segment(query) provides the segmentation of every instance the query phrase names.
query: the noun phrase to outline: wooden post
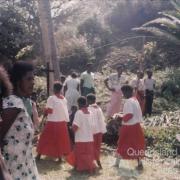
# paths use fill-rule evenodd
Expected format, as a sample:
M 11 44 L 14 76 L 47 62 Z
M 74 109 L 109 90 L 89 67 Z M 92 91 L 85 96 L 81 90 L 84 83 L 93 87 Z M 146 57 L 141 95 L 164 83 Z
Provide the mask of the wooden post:
M 142 71 L 143 73 L 144 69 L 143 65 L 144 59 L 144 48 L 145 40 L 145 36 L 143 36 L 142 39 L 142 48 L 141 52 L 142 50 L 141 55 L 139 58 L 139 71 Z
M 46 65 L 47 63 L 47 69 L 48 67 L 51 71 L 53 68 L 54 72 L 54 73 L 49 74 L 50 71 L 49 70 L 47 71 L 48 77 L 47 75 L 48 80 L 47 84 L 49 89 L 48 90 L 49 94 L 52 94 L 52 87 L 54 79 L 56 80 L 60 80 L 60 76 L 59 63 L 57 60 L 56 53 L 55 38 L 54 40 L 53 26 L 51 16 L 51 11 L 50 4 L 49 0 L 38 0 L 39 14 L 42 37 L 43 49 Z
M 49 62 L 47 62 L 47 69 L 46 73 L 47 79 L 47 96 L 49 97 L 50 92 L 50 88 L 49 85 L 50 87 L 49 80 Z

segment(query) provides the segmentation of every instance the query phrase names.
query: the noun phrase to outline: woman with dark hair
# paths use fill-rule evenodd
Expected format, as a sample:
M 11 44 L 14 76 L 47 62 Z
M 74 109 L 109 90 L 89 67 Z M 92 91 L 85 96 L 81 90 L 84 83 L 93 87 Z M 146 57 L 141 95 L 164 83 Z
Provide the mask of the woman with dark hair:
M 71 79 L 68 79 L 65 84 L 65 96 L 67 100 L 68 106 L 68 110 L 70 114 L 71 112 L 72 105 L 73 106 L 77 106 L 77 101 L 80 96 L 79 87 L 80 89 L 80 82 L 78 78 L 77 79 L 77 75 L 74 71 L 71 75 Z
M 68 133 L 67 123 L 69 122 L 69 118 L 67 106 L 67 100 L 61 95 L 61 91 L 63 86 L 60 82 L 55 82 L 53 86 L 53 88 L 54 94 L 47 99 L 47 102 L 44 114 L 47 116 L 47 122 L 41 134 L 38 145 L 37 146 L 37 150 L 38 154 L 36 158 L 38 160 L 40 159 L 41 155 L 44 155 L 55 158 L 59 158 L 59 162 L 61 162 L 61 160 L 62 156 L 67 155 L 71 151 L 69 134 Z
M 0 112 L 2 112 L 2 99 L 6 97 L 10 94 L 12 90 L 12 86 L 11 84 L 7 73 L 3 67 L 0 67 Z M 2 156 L 1 154 L 1 150 L 0 152 L 0 180 L 10 180 L 12 179 L 9 174 L 5 166 L 5 164 Z M 1 131 L 1 127 L 2 123 L 1 116 L 0 117 L 0 133 Z
M 127 80 L 127 79 L 123 72 L 124 68 L 122 65 L 120 65 L 116 67 L 116 71 L 118 72 L 110 74 L 111 75 L 107 78 L 106 78 L 104 82 L 106 87 L 107 87 L 110 92 L 111 90 L 111 97 L 110 101 L 107 105 L 107 109 L 106 112 L 107 118 L 112 118 L 114 114 L 118 113 L 122 111 L 122 102 L 123 94 L 122 96 L 121 86 L 128 83 Z
M 28 180 L 32 179 L 36 180 L 39 179 L 35 161 L 32 154 L 32 141 L 34 134 L 34 128 L 32 120 L 32 104 L 30 98 L 29 98 L 32 93 L 33 89 L 34 81 L 33 67 L 31 64 L 24 62 L 18 62 L 13 65 L 11 72 L 11 78 L 14 88 L 13 94 L 3 99 L 2 122 L 2 128 L 0 132 L 0 142 L 3 142 L 2 147 L 2 152 L 7 167 L 13 179 L 19 180 L 23 179 L 24 180 Z

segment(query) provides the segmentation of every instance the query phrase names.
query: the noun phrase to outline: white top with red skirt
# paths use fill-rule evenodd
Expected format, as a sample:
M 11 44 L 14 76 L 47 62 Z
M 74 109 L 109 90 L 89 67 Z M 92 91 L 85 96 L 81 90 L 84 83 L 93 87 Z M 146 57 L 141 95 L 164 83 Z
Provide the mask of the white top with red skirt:
M 64 121 L 69 122 L 69 118 L 67 106 L 67 102 L 66 98 L 62 97 L 64 96 L 58 97 L 55 95 L 53 95 L 49 97 L 47 101 L 46 108 L 47 109 L 51 111 L 49 114 L 48 112 L 47 121 L 56 122 L 60 122 Z
M 132 98 L 127 99 L 125 102 L 123 109 L 123 113 L 124 115 L 128 114 L 132 114 L 134 116 L 131 119 L 126 122 L 122 121 L 122 125 L 134 125 L 134 124 L 142 122 L 143 118 L 142 117 L 142 113 L 138 100 L 134 97 L 130 97 Z
M 79 126 L 78 127 L 78 128 L 76 132 L 75 133 L 75 142 L 93 142 L 93 134 L 94 128 L 92 127 L 94 127 L 93 123 L 92 114 L 91 112 L 87 113 L 85 113 L 81 110 L 78 110 L 75 115 L 74 122 L 73 120 L 73 125 Z
M 91 105 L 90 105 L 88 109 L 92 112 L 94 127 L 94 134 L 101 133 L 105 133 L 106 131 L 106 127 L 105 118 L 101 109 L 97 104 L 93 104 Z

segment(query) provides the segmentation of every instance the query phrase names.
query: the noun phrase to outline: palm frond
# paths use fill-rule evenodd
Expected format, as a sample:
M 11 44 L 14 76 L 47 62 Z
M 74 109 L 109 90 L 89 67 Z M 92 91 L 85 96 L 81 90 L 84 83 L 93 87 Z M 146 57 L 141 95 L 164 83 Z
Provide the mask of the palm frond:
M 159 12 L 159 14 L 164 16 L 167 17 L 172 20 L 179 25 L 180 25 L 180 19 L 176 17 L 175 16 L 165 12 Z
M 171 0 L 171 3 L 175 9 L 179 12 L 180 12 L 180 0 L 179 2 L 175 0 Z
M 167 27 L 167 28 L 172 30 L 174 31 L 178 31 L 180 29 L 180 25 L 179 25 L 174 21 L 171 20 L 167 18 L 157 18 L 157 19 L 150 21 L 142 25 L 142 27 L 156 26 L 160 27 L 158 26 L 163 27 Z
M 141 33 L 150 34 L 164 41 L 168 41 L 174 44 L 179 45 L 180 45 L 180 39 L 170 33 L 166 31 L 164 31 L 158 28 L 154 27 L 141 27 L 137 28 L 133 28 L 134 31 Z

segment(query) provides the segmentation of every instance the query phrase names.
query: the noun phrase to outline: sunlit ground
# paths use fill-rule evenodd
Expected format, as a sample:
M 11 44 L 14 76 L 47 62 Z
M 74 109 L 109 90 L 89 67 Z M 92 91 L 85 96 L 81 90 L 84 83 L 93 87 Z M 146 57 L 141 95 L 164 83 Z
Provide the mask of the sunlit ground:
M 161 161 L 146 159 L 144 161 L 144 171 L 140 172 L 136 171 L 135 169 L 136 165 L 137 165 L 135 161 L 121 161 L 119 168 L 116 168 L 112 167 L 114 161 L 114 157 L 110 154 L 105 154 L 107 155 L 102 155 L 101 162 L 102 160 L 103 169 L 101 170 L 97 170 L 95 174 L 91 175 L 90 175 L 86 173 L 79 173 L 75 171 L 72 167 L 65 162 L 65 161 L 60 164 L 51 159 L 47 158 L 41 160 L 37 162 L 38 169 L 42 180 L 65 180 L 63 179 L 72 180 L 84 180 L 88 179 L 109 180 L 131 180 L 135 179 L 146 180 L 180 180 L 180 170 L 175 166 L 178 166 L 177 162 Z

